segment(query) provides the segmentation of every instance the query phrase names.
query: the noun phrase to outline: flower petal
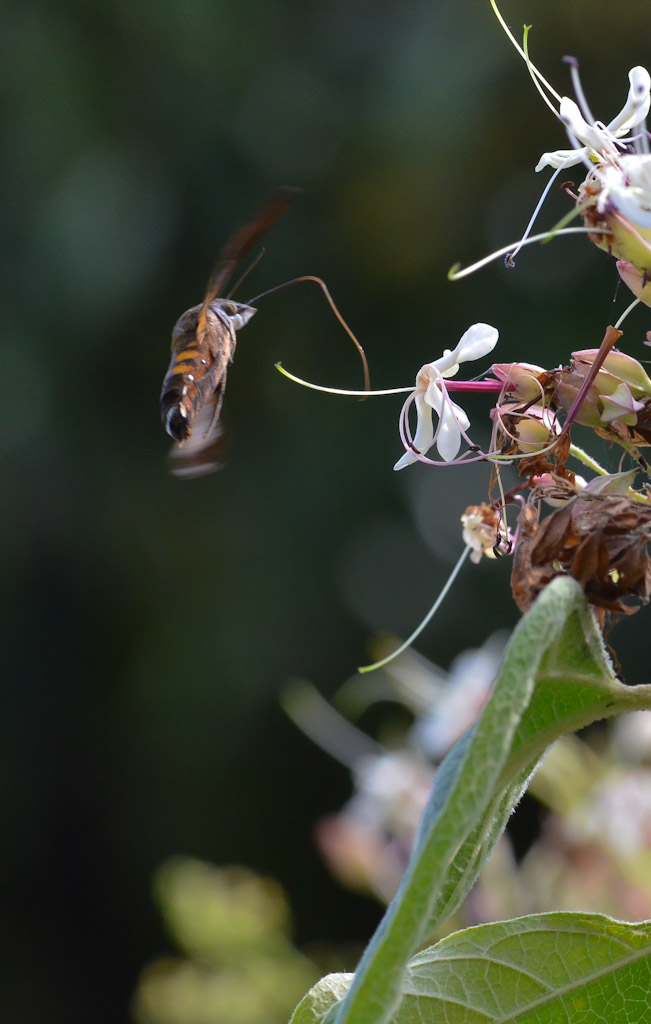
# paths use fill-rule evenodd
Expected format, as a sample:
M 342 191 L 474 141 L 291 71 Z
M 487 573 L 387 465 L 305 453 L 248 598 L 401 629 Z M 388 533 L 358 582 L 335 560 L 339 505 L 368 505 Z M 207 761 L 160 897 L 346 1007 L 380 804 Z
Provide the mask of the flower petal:
M 612 186 L 607 193 L 609 198 L 620 213 L 631 222 L 641 228 L 651 228 L 651 195 L 645 191 L 625 185 Z
M 415 401 L 417 413 L 417 426 L 412 444 L 423 455 L 431 448 L 434 438 L 434 432 L 432 414 L 432 407 L 426 401 L 423 393 L 417 392 L 415 396 Z M 412 450 L 406 450 L 402 457 L 396 462 L 393 468 L 397 471 L 419 460 Z
M 629 71 L 629 91 L 626 104 L 615 118 L 609 123 L 608 128 L 611 132 L 622 133 L 639 124 L 645 119 L 649 111 L 650 102 L 651 78 L 647 69 L 641 66 L 637 66 Z
M 499 336 L 498 330 L 490 325 L 483 323 L 476 323 L 471 326 L 462 336 L 453 353 L 457 364 L 481 358 L 491 352 L 497 343 Z
M 547 166 L 549 166 L 556 170 L 561 167 L 567 168 L 582 163 L 587 154 L 587 149 L 558 150 L 551 152 L 547 152 L 542 155 L 535 167 L 535 172 L 539 172 Z
M 419 393 L 415 397 L 417 416 L 417 425 L 416 432 L 413 439 L 413 445 L 422 454 L 429 450 L 433 443 L 434 433 L 432 415 L 432 407 L 426 400 L 425 396 Z
M 463 426 L 464 431 L 469 425 L 469 421 L 461 409 L 453 403 L 446 403 L 441 414 L 436 440 L 436 445 L 442 459 L 446 462 L 450 462 L 457 456 L 461 443 L 460 423 L 457 417 L 458 413 L 462 413 L 467 425 Z
M 568 97 L 562 97 L 560 104 L 560 119 L 565 125 L 569 133 L 585 146 L 599 154 L 606 152 L 616 154 L 616 148 L 607 129 L 597 127 L 588 123 L 583 116 L 577 104 Z
M 637 413 L 642 410 L 643 404 L 634 399 L 628 386 L 623 382 L 610 396 L 600 396 L 602 408 L 601 421 L 607 423 L 617 421 L 632 426 L 637 422 Z

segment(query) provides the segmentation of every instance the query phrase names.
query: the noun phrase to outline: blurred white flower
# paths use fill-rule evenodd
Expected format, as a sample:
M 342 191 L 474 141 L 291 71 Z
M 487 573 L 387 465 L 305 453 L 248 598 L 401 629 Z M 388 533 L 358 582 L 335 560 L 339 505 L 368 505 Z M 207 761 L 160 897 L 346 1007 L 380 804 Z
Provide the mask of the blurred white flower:
M 623 773 L 614 771 L 596 787 L 581 807 L 575 808 L 565 825 L 567 835 L 576 841 L 588 838 L 606 845 L 615 853 L 623 857 L 633 857 L 639 850 L 651 848 L 651 771 L 641 768 Z
M 614 742 L 619 755 L 627 763 L 651 760 L 651 711 L 638 711 L 628 714 L 619 716 L 616 720 L 614 726 Z
M 497 633 L 488 638 L 481 648 L 464 651 L 452 662 L 446 686 L 440 690 L 435 702 L 429 711 L 415 722 L 414 731 L 418 744 L 425 754 L 434 760 L 440 760 L 467 729 L 473 724 L 487 699 L 498 672 L 507 638 L 505 634 Z
M 432 786 L 433 770 L 418 754 L 405 750 L 364 757 L 355 763 L 352 773 L 355 793 L 338 814 L 325 816 L 318 824 L 316 834 L 318 846 L 333 873 L 352 888 L 369 889 L 387 903 L 394 895 L 409 859 L 422 813 Z

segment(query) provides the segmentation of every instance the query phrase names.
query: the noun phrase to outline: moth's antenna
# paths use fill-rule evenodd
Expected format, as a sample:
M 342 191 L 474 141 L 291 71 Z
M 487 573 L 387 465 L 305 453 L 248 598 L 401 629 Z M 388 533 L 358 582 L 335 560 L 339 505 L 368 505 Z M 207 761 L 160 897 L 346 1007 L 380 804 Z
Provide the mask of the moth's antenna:
M 231 298 L 236 291 L 248 276 L 255 268 L 265 254 L 265 249 L 262 248 L 245 271 L 240 276 L 229 292 L 226 298 Z
M 363 347 L 342 316 L 333 300 L 325 283 L 320 277 L 305 275 L 278 285 L 254 297 L 245 304 L 252 305 L 261 299 L 273 293 L 296 284 L 306 281 L 311 281 L 318 284 L 322 290 L 335 316 L 355 345 L 362 359 L 364 376 L 364 384 L 365 390 L 370 391 L 370 377 L 367 360 Z

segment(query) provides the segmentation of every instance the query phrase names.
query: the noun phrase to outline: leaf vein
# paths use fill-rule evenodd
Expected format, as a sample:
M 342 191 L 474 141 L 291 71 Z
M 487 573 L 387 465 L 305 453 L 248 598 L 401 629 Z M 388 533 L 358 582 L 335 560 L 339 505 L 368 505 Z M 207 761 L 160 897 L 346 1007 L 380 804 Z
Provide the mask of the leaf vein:
M 578 979 L 554 990 L 554 999 L 560 998 L 578 988 L 596 980 L 601 977 L 614 972 L 618 969 L 650 955 L 649 947 L 646 947 L 632 955 L 610 964 L 606 964 L 603 968 L 588 975 L 583 975 Z M 546 1003 L 550 996 L 546 993 L 538 998 L 500 1017 L 493 1018 L 493 1024 L 506 1024 L 514 1019 L 514 1013 L 520 1015 Z

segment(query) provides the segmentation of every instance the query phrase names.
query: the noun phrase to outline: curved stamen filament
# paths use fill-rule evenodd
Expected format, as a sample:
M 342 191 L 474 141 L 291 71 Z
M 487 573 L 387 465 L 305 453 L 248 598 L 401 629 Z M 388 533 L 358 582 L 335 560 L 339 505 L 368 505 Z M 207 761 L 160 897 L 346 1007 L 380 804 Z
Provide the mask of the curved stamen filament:
M 528 37 L 531 26 L 525 25 L 523 33 L 523 47 L 521 53 L 525 60 L 526 66 L 534 85 L 544 102 L 557 118 L 559 113 L 543 89 L 542 84 L 548 89 L 560 104 L 560 97 L 544 78 L 530 59 L 528 48 Z
M 468 462 L 485 461 L 487 454 L 482 452 L 472 456 L 470 451 L 455 459 L 450 461 L 430 459 L 416 448 L 409 424 L 409 410 L 416 397 L 416 391 L 413 391 L 403 405 L 399 419 L 399 435 L 405 449 L 419 461 L 423 463 L 441 468 Z M 441 419 L 439 415 L 439 423 L 432 442 L 432 446 L 436 446 L 441 426 Z M 467 435 L 462 433 L 464 439 L 471 449 L 477 450 Z
M 491 438 L 491 444 L 497 447 L 497 433 L 499 428 L 503 435 L 517 445 L 520 441 L 506 426 L 502 413 L 503 403 L 509 393 L 509 381 L 503 384 L 501 393 L 495 407 L 495 411 L 493 431 Z M 545 404 L 546 397 L 544 387 L 536 377 L 530 377 L 538 390 L 538 399 L 533 399 L 527 402 L 525 406 L 515 407 L 507 410 L 507 414 L 512 417 L 518 416 L 522 419 L 527 418 L 529 408 L 540 403 L 544 409 L 551 412 Z M 513 459 L 524 458 L 533 453 L 513 453 Z M 555 412 L 549 434 L 559 422 Z
M 477 452 L 477 447 L 465 433 L 461 432 L 464 439 L 469 446 L 469 450 L 453 460 L 448 461 L 431 459 L 416 449 L 409 425 L 409 409 L 416 396 L 414 391 L 405 402 L 400 413 L 399 424 L 400 438 L 406 450 L 419 461 L 425 464 L 440 468 L 449 467 L 455 465 L 468 464 L 490 460 L 500 455 L 499 450 L 486 452 L 481 451 Z M 432 443 L 434 444 L 438 435 L 438 430 Z
M 549 179 L 540 197 L 521 239 L 514 250 L 508 256 L 508 263 L 510 267 L 513 261 L 525 243 L 542 206 L 545 201 L 553 183 L 565 166 L 565 164 L 561 164 L 554 172 Z
M 497 533 L 498 540 L 493 550 L 495 554 L 498 550 L 503 555 L 509 555 L 513 549 L 515 542 L 514 538 L 509 538 L 509 532 L 506 499 L 502 479 L 501 466 L 498 465 L 495 470 L 495 475 L 500 495 L 500 509 L 498 515 L 498 519 L 500 522 Z M 504 528 L 504 535 L 502 535 L 502 528 Z
M 520 459 L 527 458 L 535 454 L 539 454 L 546 450 L 545 446 L 547 442 L 540 442 L 523 440 L 509 430 L 504 421 L 501 411 L 498 406 L 496 410 L 496 419 L 499 423 L 499 428 L 505 437 L 516 445 L 525 444 L 533 450 L 529 452 L 514 453 L 512 459 Z M 547 430 L 550 437 L 557 438 L 560 434 L 560 425 L 556 413 L 552 413 L 552 418 L 550 427 L 541 420 L 535 419 Z M 522 420 L 532 419 L 526 412 L 519 412 L 516 410 L 510 410 L 507 415 L 513 418 L 517 417 Z M 559 428 L 558 434 L 552 435 L 557 426 Z
M 498 20 L 505 33 L 520 55 L 525 61 L 532 75 L 541 85 L 545 87 L 554 98 L 560 103 L 560 96 L 547 81 L 530 60 L 526 52 L 519 44 L 505 22 L 497 5 L 496 0 L 490 0 L 491 5 Z M 558 114 L 548 97 L 540 90 L 545 101 L 555 114 Z
M 574 90 L 579 107 L 586 121 L 595 125 L 595 119 L 592 114 L 585 95 L 580 78 L 578 61 L 573 57 L 566 56 L 563 59 L 565 63 L 569 65 Z
M 454 404 L 450 398 L 448 393 L 448 389 L 443 377 L 439 375 L 440 381 L 440 388 L 442 395 L 443 403 L 435 438 L 435 443 L 438 439 L 438 436 L 441 429 L 443 417 L 443 411 L 447 404 L 449 413 L 453 418 L 459 431 L 460 435 L 470 448 L 476 447 L 462 427 L 457 417 Z
M 517 546 L 520 530 L 519 519 L 517 522 L 516 528 L 511 539 L 511 550 L 514 550 Z M 513 494 L 512 499 L 520 503 L 522 510 L 526 504 L 524 497 L 520 494 Z
M 310 389 L 326 393 L 354 397 L 361 397 L 363 398 L 411 392 L 414 390 L 413 386 L 390 389 L 365 391 L 367 390 L 358 390 L 340 389 L 316 384 L 307 381 L 293 374 L 282 366 L 282 363 L 278 362 L 274 366 L 281 374 L 294 382 Z
M 632 310 L 639 304 L 640 304 L 641 300 L 636 298 L 630 304 L 622 314 L 619 318 L 614 325 L 615 329 L 619 329 L 620 326 L 627 317 Z
M 413 438 L 409 426 L 409 409 L 415 400 L 416 392 L 412 390 L 410 394 L 403 404 L 399 418 L 399 430 L 400 438 L 405 448 L 405 450 L 416 456 L 420 455 L 413 443 Z
M 414 641 L 427 626 L 443 602 L 462 567 L 463 563 L 472 549 L 467 546 L 463 551 L 441 591 L 430 609 L 424 618 L 408 638 L 396 650 L 386 657 L 375 663 L 357 668 L 360 673 L 366 673 L 385 666 L 410 647 Z
M 515 246 L 529 245 L 537 242 L 548 241 L 557 235 L 598 233 L 605 234 L 610 234 L 609 228 L 587 227 L 576 227 L 572 228 L 553 229 L 547 232 L 530 236 L 526 239 L 522 239 L 503 247 L 473 264 L 461 269 L 461 264 L 457 263 L 450 269 L 447 276 L 449 280 L 456 281 L 472 273 L 498 258 L 512 253 Z M 572 211 L 574 217 L 578 211 Z

